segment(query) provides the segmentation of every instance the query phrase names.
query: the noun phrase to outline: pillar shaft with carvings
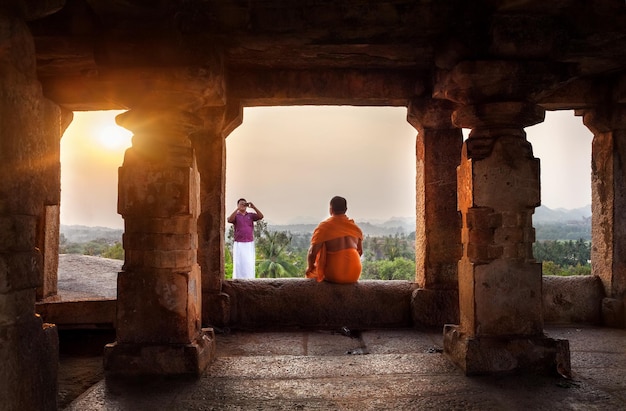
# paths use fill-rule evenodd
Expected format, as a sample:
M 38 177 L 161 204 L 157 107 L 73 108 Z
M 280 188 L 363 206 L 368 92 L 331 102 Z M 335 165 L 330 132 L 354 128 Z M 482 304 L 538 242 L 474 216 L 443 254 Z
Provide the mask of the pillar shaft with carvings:
M 125 258 L 123 269 L 118 276 L 117 336 L 114 344 L 107 345 L 105 352 L 105 371 L 109 375 L 168 374 L 200 374 L 213 357 L 215 342 L 213 336 L 201 327 L 201 281 L 200 268 L 197 262 L 197 221 L 199 210 L 199 175 L 189 136 L 200 124 L 199 119 L 184 112 L 164 109 L 139 108 L 117 116 L 118 124 L 133 131 L 133 146 L 126 152 L 123 165 L 119 171 L 118 212 L 123 216 L 125 224 L 124 242 Z
M 602 280 L 607 298 L 603 299 L 602 310 L 603 320 L 606 325 L 622 328 L 626 327 L 625 305 L 626 301 L 626 259 L 622 254 L 626 240 L 626 218 L 623 217 L 626 211 L 626 105 L 615 104 L 610 106 L 584 111 L 584 123 L 594 134 L 592 145 L 592 256 L 592 274 L 597 276 Z
M 224 243 L 225 209 L 226 136 L 242 122 L 243 114 L 242 108 L 238 105 L 219 107 L 206 107 L 197 113 L 203 122 L 202 130 L 192 135 L 192 145 L 196 154 L 196 158 L 200 177 L 200 212 L 198 220 L 198 261 L 201 268 L 203 303 L 202 311 L 203 323 L 221 327 L 228 325 L 230 318 L 230 299 L 228 294 L 222 292 L 222 283 L 224 279 Z
M 456 126 L 472 130 L 462 149 L 461 161 L 457 171 L 458 207 L 462 217 L 461 239 L 463 251 L 458 267 L 460 322 L 457 326 L 448 325 L 444 329 L 444 352 L 468 374 L 491 374 L 521 371 L 570 373 L 569 342 L 547 338 L 543 333 L 541 264 L 534 260 L 531 247 L 535 239 L 532 218 L 535 207 L 540 206 L 540 177 L 539 160 L 534 157 L 523 128 L 543 121 L 545 110 L 525 100 L 526 92 L 540 88 L 543 74 L 549 77 L 550 67 L 534 63 L 530 64 L 501 61 L 462 62 L 449 72 L 442 75 L 435 94 L 458 103 L 460 107 L 453 112 L 452 121 Z
M 457 263 L 461 255 L 460 226 L 460 217 L 457 208 L 457 186 L 456 169 L 459 164 L 463 137 L 461 129 L 452 125 L 451 116 L 454 106 L 451 102 L 444 100 L 414 99 L 409 106 L 407 119 L 418 131 L 416 143 L 416 281 L 419 287 L 413 294 L 412 303 L 414 321 L 418 324 L 428 326 L 441 326 L 445 323 L 458 323 L 458 288 Z

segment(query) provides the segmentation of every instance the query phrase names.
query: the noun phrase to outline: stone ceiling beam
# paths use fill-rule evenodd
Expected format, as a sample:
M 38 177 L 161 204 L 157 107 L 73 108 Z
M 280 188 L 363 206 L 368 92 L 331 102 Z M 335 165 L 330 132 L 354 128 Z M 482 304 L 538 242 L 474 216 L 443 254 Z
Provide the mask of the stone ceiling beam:
M 228 97 L 239 101 L 245 106 L 302 105 L 335 105 L 333 104 L 407 106 L 409 99 L 423 94 L 428 85 L 421 80 L 425 77 L 413 71 L 401 70 L 393 72 L 385 71 L 337 70 L 325 70 L 321 71 L 309 70 L 259 70 L 239 71 L 235 70 L 228 73 Z
M 159 101 L 163 104 L 174 105 L 181 109 L 193 111 L 205 106 L 221 106 L 225 104 L 224 77 L 221 71 L 212 68 L 195 66 L 196 67 L 146 68 L 130 68 L 111 71 L 91 72 L 84 75 L 41 79 L 45 96 L 67 109 L 77 111 L 86 110 L 123 109 L 149 102 Z

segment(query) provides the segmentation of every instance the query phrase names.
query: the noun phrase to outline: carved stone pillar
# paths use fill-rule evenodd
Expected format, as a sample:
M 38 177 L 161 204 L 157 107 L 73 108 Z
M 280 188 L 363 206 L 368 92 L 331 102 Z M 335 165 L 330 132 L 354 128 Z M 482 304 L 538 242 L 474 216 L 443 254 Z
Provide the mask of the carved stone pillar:
M 192 135 L 192 143 L 195 151 L 200 177 L 200 213 L 198 221 L 198 235 L 199 239 L 198 260 L 202 275 L 202 316 L 204 324 L 219 327 L 225 327 L 230 321 L 230 299 L 228 294 L 222 292 L 222 283 L 224 279 L 224 244 L 225 210 L 226 136 L 242 123 L 243 115 L 242 108 L 238 105 L 231 106 L 206 108 L 197 113 L 204 123 L 202 130 Z
M 175 374 L 200 374 L 214 357 L 215 341 L 211 331 L 201 329 L 201 283 L 200 268 L 197 262 L 197 221 L 199 210 L 199 176 L 189 134 L 201 124 L 198 118 L 176 110 L 141 108 L 117 116 L 118 124 L 133 131 L 133 146 L 126 152 L 123 165 L 119 171 L 119 187 L 118 210 L 125 220 L 124 244 L 125 260 L 122 272 L 118 274 L 117 331 L 116 343 L 106 345 L 104 363 L 106 375 Z
M 12 7 L 2 7 L 0 13 L 0 43 L 2 47 L 0 86 L 0 327 L 0 410 L 57 410 L 58 335 L 55 324 L 45 324 L 35 310 L 37 289 L 43 287 L 45 258 L 49 258 L 52 265 L 58 260 L 58 248 L 54 250 L 54 238 L 58 239 L 58 231 L 47 236 L 51 247 L 42 251 L 42 226 L 49 212 L 52 219 L 57 218 L 60 190 L 59 144 L 61 133 L 61 109 L 43 97 L 35 72 L 35 50 L 32 38 L 24 21 L 4 14 Z M 51 251 L 55 254 L 44 256 L 44 251 Z
M 567 341 L 557 341 L 543 336 L 541 264 L 534 260 L 532 253 L 534 238 L 532 215 L 540 200 L 539 160 L 534 158 L 523 128 L 543 120 L 544 110 L 528 103 L 489 103 L 465 106 L 454 113 L 454 122 L 459 126 L 473 128 L 470 136 L 463 146 L 461 162 L 458 171 L 458 205 L 462 215 L 462 231 L 463 255 L 459 263 L 460 324 L 444 328 L 444 351 L 468 374 L 494 373 L 524 370 L 556 372 L 557 368 L 569 374 L 569 346 Z
M 544 109 L 526 102 L 528 93 L 541 90 L 544 82 L 551 82 L 553 67 L 539 63 L 500 61 L 467 61 L 457 64 L 450 72 L 440 73 L 434 95 L 459 103 L 460 107 L 453 112 L 452 121 L 456 126 L 473 129 L 463 146 L 461 160 L 458 170 L 458 205 L 462 218 L 461 240 L 463 245 L 463 253 L 458 265 L 460 324 L 444 326 L 444 352 L 469 375 L 503 373 L 521 370 L 540 372 L 570 374 L 569 343 L 565 340 L 553 340 L 543 335 L 541 264 L 535 261 L 532 254 L 532 245 L 535 239 L 532 218 L 535 207 L 540 206 L 539 160 L 534 157 L 523 128 L 543 121 Z
M 623 254 L 626 244 L 626 105 L 614 104 L 613 106 L 584 111 L 584 123 L 594 134 L 592 146 L 592 249 L 591 253 L 592 265 L 592 274 L 598 276 L 602 281 L 606 295 L 602 303 L 603 320 L 606 325 L 621 328 L 626 327 L 626 317 L 624 308 L 626 301 L 626 258 Z
M 418 130 L 416 145 L 417 178 L 416 183 L 416 281 L 419 287 L 413 294 L 412 303 L 414 323 L 426 326 L 442 326 L 447 323 L 458 323 L 458 287 L 457 264 L 462 252 L 460 236 L 460 218 L 457 208 L 457 184 L 456 169 L 459 164 L 463 139 L 461 129 L 452 125 L 451 117 L 454 106 L 450 101 L 426 99 L 420 100 L 415 99 L 410 103 L 407 120 Z

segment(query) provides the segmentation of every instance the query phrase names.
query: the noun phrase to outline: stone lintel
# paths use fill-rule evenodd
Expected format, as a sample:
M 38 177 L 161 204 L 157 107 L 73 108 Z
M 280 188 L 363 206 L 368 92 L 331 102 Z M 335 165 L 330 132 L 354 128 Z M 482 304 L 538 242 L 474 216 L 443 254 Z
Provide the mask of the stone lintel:
M 576 110 L 595 107 L 603 102 L 606 94 L 607 84 L 596 79 L 582 78 L 569 82 L 554 90 L 539 99 L 536 103 L 548 110 L 559 110 L 572 109 Z
M 228 85 L 229 97 L 240 101 L 244 106 L 299 104 L 336 104 L 405 106 L 412 97 L 423 94 L 425 86 L 418 73 L 413 70 L 391 72 L 384 70 L 356 70 L 257 70 L 233 71 L 229 74 Z
M 212 70 L 201 66 L 191 66 L 187 67 L 155 68 L 134 68 L 87 72 L 85 75 L 50 78 L 41 78 L 45 96 L 67 109 L 76 110 L 128 109 L 139 104 L 160 102 L 163 107 L 175 107 L 192 111 L 206 105 L 223 106 L 226 101 L 223 76 L 212 72 Z M 117 84 L 113 89 L 110 84 Z
M 187 344 L 171 344 L 163 343 L 159 344 L 149 343 L 123 343 L 117 342 L 106 345 L 104 351 L 104 369 L 106 377 L 131 377 L 164 375 L 168 376 L 185 375 L 198 376 L 202 374 L 206 368 L 215 358 L 216 341 L 213 329 L 209 328 L 204 328 L 197 339 Z
M 571 373 L 569 341 L 560 339 L 553 339 L 542 335 L 531 337 L 512 337 L 508 336 L 494 337 L 470 337 L 460 331 L 457 325 L 445 325 L 443 335 L 444 353 L 469 376 L 476 375 L 487 375 L 508 374 L 518 372 L 523 372 L 570 377 Z

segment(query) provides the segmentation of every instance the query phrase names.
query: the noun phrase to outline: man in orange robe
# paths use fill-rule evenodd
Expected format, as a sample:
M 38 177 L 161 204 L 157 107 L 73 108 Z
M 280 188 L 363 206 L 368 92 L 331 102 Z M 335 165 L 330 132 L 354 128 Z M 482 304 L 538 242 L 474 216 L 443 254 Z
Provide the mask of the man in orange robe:
M 361 230 L 354 221 L 346 216 L 347 203 L 344 197 L 334 196 L 330 202 L 330 217 L 319 224 L 312 235 L 310 248 L 308 249 L 306 278 L 315 278 L 318 282 L 325 281 L 336 283 L 354 283 L 358 281 L 362 268 L 360 258 L 362 254 L 362 243 L 363 235 Z

